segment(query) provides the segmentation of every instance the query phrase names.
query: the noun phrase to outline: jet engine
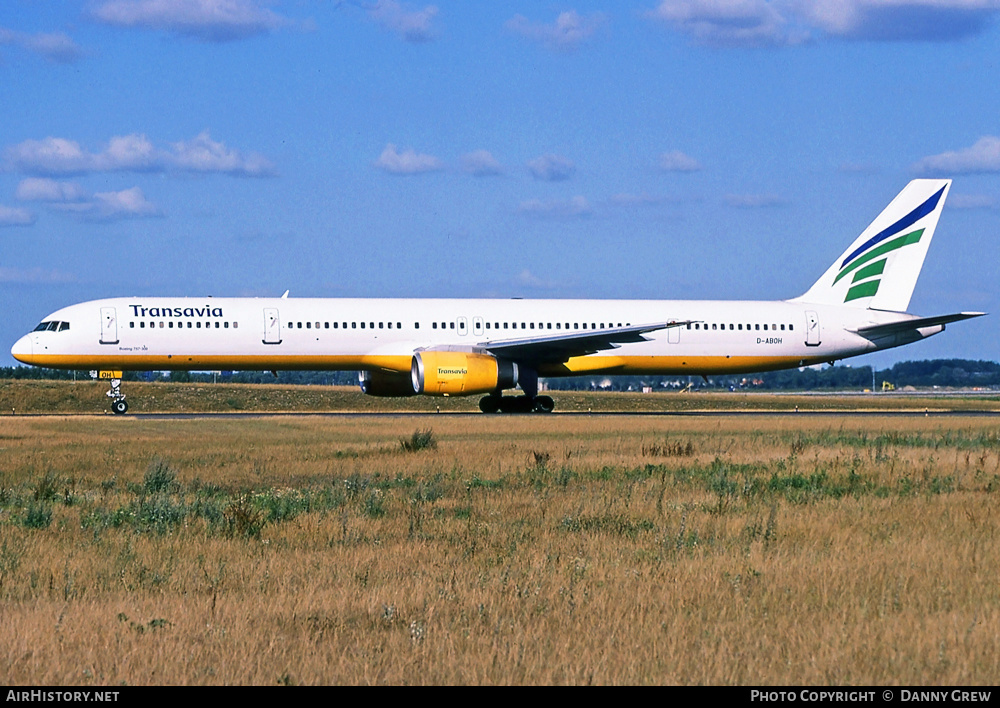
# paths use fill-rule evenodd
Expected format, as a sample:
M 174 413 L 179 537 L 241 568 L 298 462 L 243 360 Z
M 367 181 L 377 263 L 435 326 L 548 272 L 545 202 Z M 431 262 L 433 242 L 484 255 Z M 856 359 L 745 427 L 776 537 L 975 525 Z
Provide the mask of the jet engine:
M 360 371 L 359 380 L 362 392 L 368 395 L 378 397 L 406 397 L 416 395 L 410 377 L 407 373 L 379 370 L 374 371 Z
M 411 368 L 411 391 L 419 394 L 439 396 L 460 396 L 487 393 L 514 387 L 518 380 L 518 367 L 516 363 L 485 354 L 449 351 L 423 351 L 414 355 Z

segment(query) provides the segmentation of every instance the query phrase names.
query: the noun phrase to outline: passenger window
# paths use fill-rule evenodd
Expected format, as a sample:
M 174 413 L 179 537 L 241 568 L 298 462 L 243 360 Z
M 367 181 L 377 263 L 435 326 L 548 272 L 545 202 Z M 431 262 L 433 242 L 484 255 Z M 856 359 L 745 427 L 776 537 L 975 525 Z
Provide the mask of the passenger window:
M 766 331 L 768 330 L 768 326 L 769 325 L 765 324 L 763 326 L 764 331 Z
M 449 325 L 450 329 L 455 329 L 455 324 L 454 322 L 450 322 Z
M 307 329 L 311 329 L 312 325 L 312 323 L 310 322 L 306 322 L 306 327 Z
M 754 326 L 756 331 L 758 331 L 760 330 L 760 326 L 759 324 L 755 324 Z
M 789 323 L 788 328 L 790 331 L 794 329 L 792 324 L 790 324 Z
M 145 328 L 145 323 L 144 321 L 140 321 L 140 328 Z
M 362 329 L 365 329 L 365 323 L 363 322 L 360 323 Z
M 219 322 L 215 322 L 215 328 L 220 328 L 220 324 Z
M 384 323 L 383 322 L 379 322 L 378 324 L 378 328 L 381 329 L 385 328 L 384 327 Z
M 134 321 L 132 322 L 130 322 L 130 328 L 134 328 L 135 326 Z

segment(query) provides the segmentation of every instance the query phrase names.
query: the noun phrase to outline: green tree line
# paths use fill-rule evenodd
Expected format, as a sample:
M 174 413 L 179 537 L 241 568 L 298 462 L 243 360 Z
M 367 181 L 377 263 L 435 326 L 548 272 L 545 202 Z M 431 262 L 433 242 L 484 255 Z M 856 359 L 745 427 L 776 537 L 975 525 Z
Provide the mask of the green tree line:
M 936 359 L 900 362 L 887 369 L 873 371 L 871 366 L 854 367 L 843 365 L 760 373 L 708 377 L 707 382 L 700 377 L 655 376 L 591 376 L 550 379 L 546 381 L 550 390 L 641 390 L 647 386 L 657 390 L 668 390 L 688 387 L 717 389 L 812 390 L 860 389 L 881 386 L 885 380 L 897 387 L 1000 387 L 1000 363 L 958 359 Z M 283 371 L 279 373 L 252 371 L 216 372 L 176 372 L 125 372 L 124 381 L 164 381 L 210 383 L 278 383 L 298 385 L 358 385 L 357 372 L 301 371 Z M 0 379 L 90 380 L 90 372 L 17 366 L 0 368 Z

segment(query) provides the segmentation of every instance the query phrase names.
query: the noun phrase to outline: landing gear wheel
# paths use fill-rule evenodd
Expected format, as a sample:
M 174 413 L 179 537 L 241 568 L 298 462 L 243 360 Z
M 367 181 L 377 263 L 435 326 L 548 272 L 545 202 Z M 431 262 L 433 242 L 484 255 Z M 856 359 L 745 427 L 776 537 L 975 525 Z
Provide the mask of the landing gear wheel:
M 124 399 L 120 399 L 112 402 L 111 407 L 113 412 L 117 415 L 121 415 L 126 413 L 128 409 L 128 404 Z
M 502 399 L 500 396 L 492 395 L 487 395 L 480 400 L 479 405 L 480 410 L 484 413 L 493 414 L 491 413 L 496 413 L 501 409 Z
M 548 396 L 539 396 L 534 399 L 533 411 L 539 413 L 551 413 L 554 409 L 554 400 Z

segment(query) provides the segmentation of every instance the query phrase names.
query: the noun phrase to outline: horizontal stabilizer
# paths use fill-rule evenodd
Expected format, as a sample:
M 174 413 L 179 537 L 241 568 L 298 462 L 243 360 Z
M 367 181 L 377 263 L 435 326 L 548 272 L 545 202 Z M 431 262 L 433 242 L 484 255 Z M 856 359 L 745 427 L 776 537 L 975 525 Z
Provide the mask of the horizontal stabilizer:
M 936 326 L 986 315 L 982 312 L 964 312 L 954 314 L 926 317 L 917 317 L 894 322 L 861 327 L 854 331 L 867 338 L 875 338 L 923 328 Z

